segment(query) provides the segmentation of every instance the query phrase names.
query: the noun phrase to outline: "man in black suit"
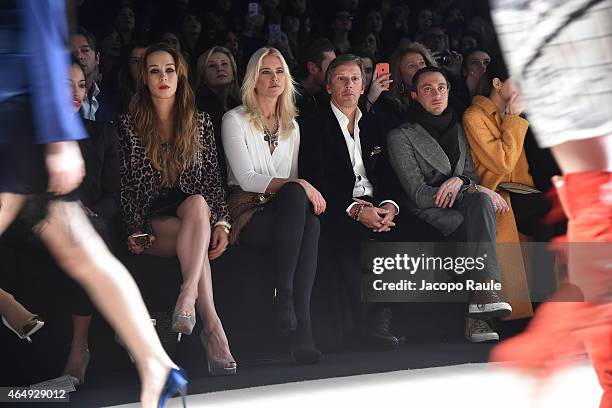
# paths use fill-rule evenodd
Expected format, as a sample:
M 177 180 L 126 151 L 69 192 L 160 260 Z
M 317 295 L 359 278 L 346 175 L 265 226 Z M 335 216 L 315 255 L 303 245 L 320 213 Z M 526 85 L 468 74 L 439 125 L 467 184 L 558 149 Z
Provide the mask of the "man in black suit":
M 358 107 L 359 96 L 364 93 L 364 80 L 363 63 L 359 57 L 347 54 L 335 58 L 329 65 L 326 76 L 326 88 L 331 100 L 315 115 L 304 119 L 300 126 L 301 140 L 299 163 L 299 174 L 319 190 L 327 202 L 327 209 L 321 216 L 321 232 L 320 251 L 328 250 L 331 256 L 321 253 L 318 258 L 332 271 L 339 271 L 348 287 L 360 336 L 369 344 L 381 349 L 391 349 L 399 347 L 399 340 L 389 332 L 391 316 L 391 309 L 380 306 L 365 307 L 360 302 L 361 285 L 360 258 L 361 243 L 370 239 L 398 241 L 426 241 L 435 239 L 440 236 L 426 224 L 408 213 L 399 215 L 400 210 L 395 197 L 399 197 L 388 187 L 397 185 L 384 151 L 384 135 L 376 117 L 362 113 Z M 408 223 L 400 218 L 411 218 Z

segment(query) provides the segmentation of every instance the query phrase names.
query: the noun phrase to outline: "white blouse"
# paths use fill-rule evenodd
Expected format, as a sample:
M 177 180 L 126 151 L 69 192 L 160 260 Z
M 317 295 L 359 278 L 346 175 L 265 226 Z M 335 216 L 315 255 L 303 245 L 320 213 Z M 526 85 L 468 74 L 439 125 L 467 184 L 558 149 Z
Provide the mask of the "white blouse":
M 239 186 L 243 190 L 248 192 L 263 193 L 273 178 L 298 178 L 298 158 L 300 139 L 300 134 L 297 122 L 293 121 L 294 129 L 287 135 L 279 136 L 278 145 L 271 155 L 268 143 L 264 139 L 264 132 L 256 129 L 249 119 L 245 107 L 241 105 L 225 113 L 222 120 L 221 135 L 228 166 L 228 185 Z

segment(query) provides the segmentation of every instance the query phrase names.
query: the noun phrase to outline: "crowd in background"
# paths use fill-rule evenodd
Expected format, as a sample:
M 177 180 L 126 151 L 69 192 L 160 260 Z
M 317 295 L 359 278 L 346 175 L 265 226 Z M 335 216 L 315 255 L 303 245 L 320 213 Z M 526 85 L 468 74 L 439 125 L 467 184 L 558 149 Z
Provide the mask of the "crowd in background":
M 275 252 L 277 296 L 275 322 L 282 333 L 292 332 L 293 354 L 298 363 L 314 363 L 322 356 L 311 337 L 310 294 L 321 264 L 336 262 L 346 279 L 356 325 L 363 340 L 380 349 L 398 348 L 401 342 L 391 332 L 391 307 L 363 306 L 359 298 L 359 247 L 362 240 L 400 241 L 519 242 L 519 233 L 544 241 L 554 234 L 538 222 L 550 207 L 538 191 L 523 147 L 529 130 L 520 98 L 502 62 L 485 1 L 446 0 L 420 1 L 390 0 L 264 0 L 257 2 L 222 0 L 75 1 L 69 45 L 73 56 L 71 78 L 74 108 L 85 120 L 90 138 L 82 147 L 88 166 L 82 201 L 96 229 L 110 244 L 109 222 L 120 212 L 131 253 L 179 257 L 183 278 L 172 321 L 174 331 L 191 335 L 197 313 L 205 324 L 201 335 L 211 374 L 235 374 L 237 366 L 213 303 L 210 264 L 231 244 L 262 246 Z M 493 290 L 484 297 L 470 299 L 465 338 L 477 342 L 500 339 L 489 323 L 491 317 L 529 317 L 532 307 L 514 308 Z M 64 371 L 82 382 L 89 357 L 86 334 L 91 320 L 88 303 L 76 289 L 72 349 Z M 524 265 L 514 255 L 500 256 L 481 278 L 505 282 L 520 294 L 526 289 Z M 503 181 L 534 188 L 535 195 L 498 190 Z M 389 73 L 376 73 L 376 65 L 389 62 Z M 346 99 L 342 89 L 354 89 L 357 97 Z M 429 137 L 438 143 L 418 145 L 418 139 Z M 172 105 L 160 102 L 172 91 Z M 144 233 L 154 237 L 154 241 L 139 241 Z

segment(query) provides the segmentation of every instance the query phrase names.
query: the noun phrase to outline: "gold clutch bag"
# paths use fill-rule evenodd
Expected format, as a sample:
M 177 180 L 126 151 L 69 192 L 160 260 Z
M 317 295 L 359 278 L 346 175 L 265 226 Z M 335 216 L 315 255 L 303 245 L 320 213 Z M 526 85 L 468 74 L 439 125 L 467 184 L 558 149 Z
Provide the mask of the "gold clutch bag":
M 521 183 L 509 182 L 503 182 L 498 185 L 496 191 L 506 191 L 511 193 L 520 194 L 525 194 L 542 193 L 540 190 L 534 187 L 526 185 Z

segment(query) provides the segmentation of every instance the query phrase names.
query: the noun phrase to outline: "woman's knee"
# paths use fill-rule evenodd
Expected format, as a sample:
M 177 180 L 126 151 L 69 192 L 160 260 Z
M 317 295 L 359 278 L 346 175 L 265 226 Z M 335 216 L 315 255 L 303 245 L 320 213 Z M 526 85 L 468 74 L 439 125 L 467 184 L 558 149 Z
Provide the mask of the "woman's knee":
M 209 206 L 205 199 L 202 195 L 197 194 L 187 197 L 179 207 L 177 211 L 178 215 L 182 218 L 186 216 L 191 215 L 206 218 L 210 218 L 211 211 Z
M 279 198 L 288 201 L 296 203 L 296 204 L 301 202 L 304 203 L 308 201 L 305 189 L 299 183 L 295 182 L 290 182 L 284 184 L 279 190 L 277 194 Z

